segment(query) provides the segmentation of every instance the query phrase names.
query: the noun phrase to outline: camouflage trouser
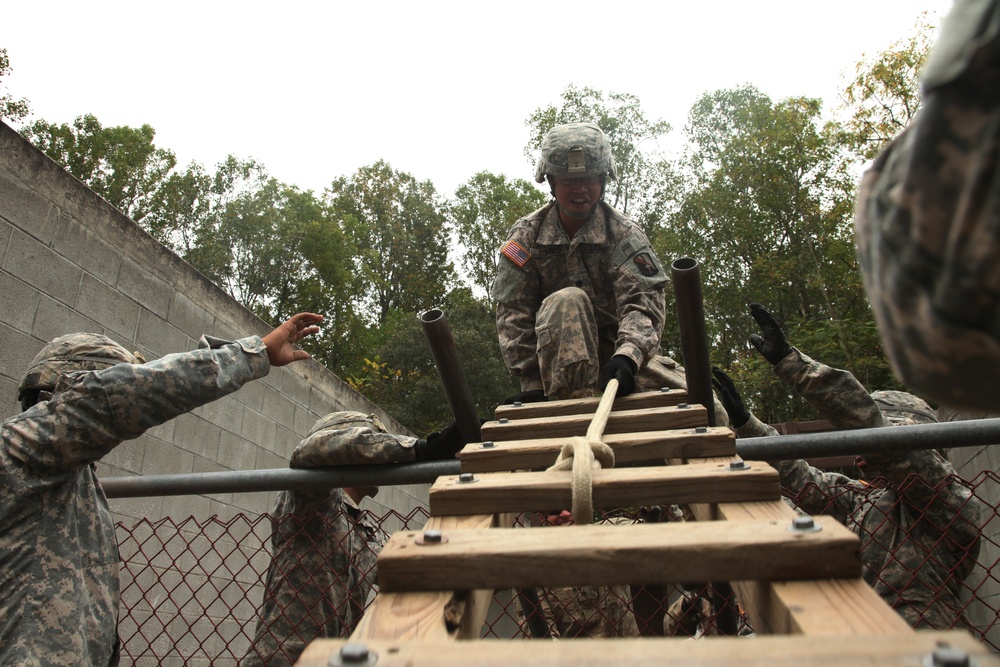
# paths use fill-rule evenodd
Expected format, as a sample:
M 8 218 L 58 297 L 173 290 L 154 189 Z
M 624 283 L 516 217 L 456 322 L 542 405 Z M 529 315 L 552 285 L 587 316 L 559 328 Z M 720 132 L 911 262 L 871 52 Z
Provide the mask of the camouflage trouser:
M 602 358 L 601 342 L 592 303 L 584 291 L 573 286 L 555 292 L 544 299 L 536 317 L 537 355 L 544 393 L 551 401 L 597 395 L 601 365 L 610 359 L 611 354 L 606 351 Z M 662 388 L 688 389 L 683 367 L 668 356 L 656 355 L 639 369 L 636 378 L 636 392 L 657 391 Z M 728 425 L 728 418 L 719 400 L 715 400 L 716 425 Z
M 631 595 L 628 585 L 594 586 L 547 588 L 538 589 L 540 610 L 553 638 L 639 637 L 638 627 L 629 606 Z M 523 618 L 525 610 L 521 609 L 519 599 L 519 615 Z

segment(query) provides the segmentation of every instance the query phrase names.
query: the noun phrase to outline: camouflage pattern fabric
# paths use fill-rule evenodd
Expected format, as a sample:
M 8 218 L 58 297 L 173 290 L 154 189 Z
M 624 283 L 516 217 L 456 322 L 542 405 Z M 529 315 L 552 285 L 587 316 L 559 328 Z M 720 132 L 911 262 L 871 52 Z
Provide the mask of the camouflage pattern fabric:
M 290 459 L 290 467 L 301 468 L 348 465 L 394 463 L 415 461 L 415 448 L 417 438 L 389 433 L 376 415 L 368 415 L 358 412 L 344 411 L 332 413 L 317 422 L 308 436 L 293 452 Z
M 1000 143 L 1000 0 L 956 0 L 922 73 L 923 107 L 907 129 L 884 150 L 863 178 L 856 213 L 856 238 L 865 284 L 889 359 L 897 375 L 920 393 L 960 409 L 998 411 L 1000 404 L 1000 273 L 1000 173 L 996 164 Z
M 606 175 L 613 179 L 617 177 L 617 169 L 610 145 L 603 131 L 594 123 L 570 123 L 553 127 L 544 137 L 542 142 L 539 161 L 536 166 L 535 181 L 542 184 L 548 176 L 563 178 L 585 178 Z
M 517 242 L 529 255 L 522 267 L 503 252 L 491 295 L 497 303 L 497 327 L 503 357 L 512 374 L 519 378 L 522 391 L 542 389 L 550 399 L 568 398 L 575 391 L 597 389 L 597 376 L 588 365 L 598 368 L 616 354 L 627 356 L 641 370 L 658 351 L 665 314 L 664 292 L 669 279 L 640 227 L 603 201 L 573 239 L 569 239 L 560 222 L 558 209 L 551 203 L 515 223 L 507 240 Z M 594 339 L 594 335 L 562 331 L 550 320 L 547 326 L 537 320 L 544 300 L 569 287 L 586 295 L 595 329 L 598 354 L 581 363 L 588 351 L 586 339 Z M 552 387 L 546 386 L 538 361 L 547 355 L 561 357 L 549 368 L 578 367 L 570 376 Z M 545 349 L 556 344 L 558 356 Z M 569 297 L 570 301 L 579 301 L 579 295 Z
M 635 619 L 630 609 L 631 592 L 627 585 L 593 586 L 546 588 L 538 589 L 540 606 L 553 638 L 593 638 L 616 637 L 638 637 L 639 633 Z
M 309 491 L 283 491 L 277 496 L 272 519 L 272 559 L 266 577 L 264 598 L 252 644 L 240 664 L 244 667 L 293 665 L 310 641 L 320 638 L 340 638 L 349 636 L 363 614 L 377 577 L 376 559 L 388 536 L 340 489 Z
M 933 450 L 902 453 L 870 454 L 864 458 L 889 484 L 870 485 L 837 473 L 822 471 L 799 459 L 774 463 L 784 487 L 794 495 L 801 509 L 812 514 L 831 514 L 860 537 L 863 576 L 879 595 L 914 627 L 943 630 L 967 625 L 960 596 L 960 584 L 972 569 L 979 552 L 981 504 L 960 480 L 951 464 Z M 895 396 L 904 392 L 876 392 L 876 397 L 896 399 L 885 416 L 876 401 L 850 373 L 823 365 L 794 349 L 773 371 L 839 429 L 885 427 L 897 419 L 911 419 L 917 415 L 900 409 L 927 406 L 921 399 L 902 401 Z M 748 423 L 736 430 L 738 437 L 778 435 L 775 430 L 751 415 Z M 935 421 L 933 415 L 922 422 Z
M 270 368 L 264 344 L 257 336 L 232 343 L 203 336 L 198 351 L 170 355 L 143 365 L 120 364 L 100 370 L 69 373 L 59 379 L 52 397 L 5 421 L 0 432 L 0 488 L 0 591 L 0 652 L 6 665 L 116 665 L 119 560 L 112 516 L 92 464 L 125 440 L 135 438 L 152 427 L 233 392 L 251 380 L 265 376 Z

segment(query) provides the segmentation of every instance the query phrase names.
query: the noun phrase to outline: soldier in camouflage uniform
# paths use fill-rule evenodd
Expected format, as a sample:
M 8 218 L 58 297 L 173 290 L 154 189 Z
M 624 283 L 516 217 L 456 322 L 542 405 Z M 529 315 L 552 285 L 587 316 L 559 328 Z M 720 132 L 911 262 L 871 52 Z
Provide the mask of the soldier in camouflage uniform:
M 262 338 L 254 336 L 231 342 L 203 336 L 198 349 L 143 363 L 110 338 L 94 334 L 72 334 L 57 338 L 43 347 L 27 371 L 18 390 L 24 412 L 4 420 L 0 436 L 0 582 L 0 655 L 5 665 L 113 665 L 118 663 L 119 558 L 110 508 L 95 473 L 95 462 L 122 442 L 137 437 L 150 428 L 235 391 L 249 381 L 266 376 L 271 366 L 281 366 L 309 356 L 291 344 L 318 331 L 319 315 L 299 313 Z
M 774 463 L 784 488 L 792 493 L 801 510 L 814 514 L 830 513 L 860 537 L 864 579 L 913 626 L 942 630 L 967 625 L 960 599 L 961 583 L 974 567 L 980 546 L 980 503 L 958 476 L 950 463 L 934 450 L 867 454 L 859 463 L 867 479 L 886 478 L 891 484 L 872 486 L 866 481 L 816 469 L 801 459 Z M 751 304 L 751 312 L 762 328 L 763 336 L 751 335 L 751 343 L 774 366 L 773 371 L 839 430 L 937 422 L 936 415 L 927 403 L 912 394 L 899 391 L 877 391 L 871 394 L 847 371 L 835 369 L 815 361 L 788 344 L 774 317 L 759 304 Z M 730 378 L 715 368 L 716 386 L 739 438 L 778 434 L 747 411 Z
M 956 0 L 922 73 L 923 107 L 907 128 L 883 152 L 863 178 L 857 207 L 856 236 L 864 281 L 889 359 L 899 378 L 925 395 L 959 409 L 1000 412 L 1000 263 L 1000 173 L 997 162 L 1000 145 L 1000 0 Z
M 665 295 L 668 277 L 640 226 L 602 200 L 607 178 L 616 178 L 616 165 L 603 130 L 590 123 L 573 123 L 554 127 L 543 140 L 535 176 L 537 183 L 548 182 L 555 200 L 515 223 L 501 249 L 499 269 L 491 294 L 497 305 L 497 326 L 502 354 L 510 372 L 520 380 L 521 393 L 507 400 L 527 402 L 592 395 L 612 378 L 619 379 L 618 396 L 664 387 L 687 388 L 682 368 L 669 358 L 658 354 L 665 313 Z
M 272 560 L 267 573 L 264 599 L 253 642 L 241 663 L 244 667 L 292 665 L 311 641 L 320 638 L 342 638 L 350 635 L 363 613 L 377 576 L 376 559 L 388 537 L 357 505 L 363 498 L 377 494 L 377 487 L 350 487 L 343 489 L 316 489 L 284 491 L 278 494 L 273 512 Z M 388 463 L 397 460 L 400 451 L 413 450 L 417 438 L 389 434 L 377 417 L 357 412 L 334 412 L 319 420 L 306 438 L 293 452 L 290 466 L 303 468 L 342 465 L 349 459 L 362 459 L 366 463 Z

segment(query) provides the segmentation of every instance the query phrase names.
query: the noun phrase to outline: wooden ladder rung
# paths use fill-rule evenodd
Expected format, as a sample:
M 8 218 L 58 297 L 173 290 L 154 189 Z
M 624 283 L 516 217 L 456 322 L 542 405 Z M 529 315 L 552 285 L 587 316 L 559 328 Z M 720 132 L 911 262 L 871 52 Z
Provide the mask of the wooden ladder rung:
M 495 419 L 506 418 L 512 420 L 520 419 L 585 414 L 594 415 L 602 397 L 571 399 L 524 404 L 520 406 L 508 405 L 499 405 L 494 412 Z M 688 401 L 687 391 L 679 389 L 671 389 L 661 391 L 637 393 L 615 400 L 613 407 L 614 411 L 621 411 L 678 405 Z
M 641 505 L 776 500 L 780 498 L 778 472 L 766 463 L 752 462 L 746 470 L 731 470 L 727 463 L 717 462 L 672 466 L 602 469 L 592 471 L 592 496 L 594 508 L 611 508 Z M 506 512 L 555 511 L 572 506 L 572 471 L 540 471 L 514 473 L 500 472 L 473 475 L 473 481 L 462 481 L 462 476 L 442 476 L 435 481 L 429 493 L 431 515 L 436 516 Z
M 749 579 L 762 580 L 785 580 L 859 577 L 858 538 L 832 517 L 815 517 L 819 530 L 808 532 L 790 530 L 791 523 L 773 521 L 672 523 L 621 525 L 583 525 L 570 527 L 525 529 L 501 528 L 442 531 L 440 543 L 429 542 L 421 531 L 401 531 L 391 537 L 378 558 L 379 586 L 382 591 L 422 591 L 547 586 L 609 585 L 653 582 L 660 583 Z
M 736 456 L 735 434 L 727 427 L 699 427 L 694 428 L 628 433 L 611 434 L 601 437 L 602 441 L 614 450 L 616 465 L 676 458 Z M 484 443 L 470 443 L 460 453 L 462 471 L 467 472 L 484 472 L 545 469 L 553 465 L 562 447 L 569 439 L 564 438 L 544 438 Z
M 965 631 L 921 631 L 894 636 L 808 637 L 803 636 L 740 638 L 712 638 L 700 642 L 684 638 L 604 639 L 577 639 L 566 641 L 519 641 L 488 639 L 470 642 L 369 640 L 364 642 L 329 639 L 318 640 L 309 645 L 296 664 L 300 667 L 326 667 L 332 665 L 361 664 L 382 667 L 453 667 L 473 665 L 480 667 L 500 667 L 529 664 L 551 667 L 592 667 L 614 665 L 674 665 L 716 667 L 801 667 L 805 665 L 816 667 L 911 667 L 952 663 L 934 659 L 935 652 L 956 651 L 970 657 L 968 664 L 980 667 L 998 667 L 1000 659 Z M 346 651 L 356 659 L 366 651 L 368 660 L 353 662 L 341 659 L 341 650 L 349 643 L 353 645 Z
M 706 408 L 697 404 L 683 404 L 687 407 L 676 406 L 620 411 L 615 411 L 610 414 L 603 433 L 607 434 L 691 428 L 708 425 Z M 584 436 L 593 420 L 593 414 L 575 414 L 571 415 L 519 419 L 502 423 L 498 421 L 488 421 L 481 426 L 481 437 L 483 441 L 498 441 L 556 437 Z

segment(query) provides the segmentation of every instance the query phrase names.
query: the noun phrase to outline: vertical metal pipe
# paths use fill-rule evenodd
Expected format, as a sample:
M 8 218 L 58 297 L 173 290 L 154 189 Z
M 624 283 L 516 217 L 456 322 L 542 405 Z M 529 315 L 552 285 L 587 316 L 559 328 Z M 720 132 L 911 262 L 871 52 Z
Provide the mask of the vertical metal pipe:
M 685 369 L 689 401 L 707 407 L 709 426 L 715 426 L 716 422 L 706 328 L 698 262 L 691 258 L 686 257 L 675 260 L 671 266 L 677 313 L 679 323 L 683 360 Z
M 431 309 L 421 314 L 420 319 L 451 410 L 459 432 L 465 443 L 481 441 L 480 422 L 467 380 L 457 354 L 457 348 L 444 312 L 439 309 Z

